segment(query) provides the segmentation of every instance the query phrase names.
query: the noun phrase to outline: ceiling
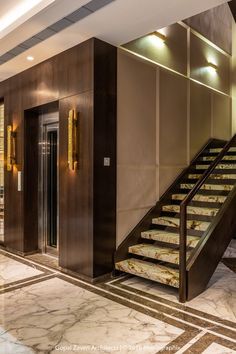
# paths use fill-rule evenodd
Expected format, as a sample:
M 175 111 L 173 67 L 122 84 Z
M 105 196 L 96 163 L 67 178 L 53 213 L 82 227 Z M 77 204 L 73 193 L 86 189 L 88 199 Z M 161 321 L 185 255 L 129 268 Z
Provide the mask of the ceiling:
M 226 0 L 122 0 L 8 0 L 0 0 L 0 82 L 18 73 L 91 37 L 96 37 L 118 46 L 145 34 L 179 21 L 227 2 Z M 26 59 L 29 55 L 35 58 L 31 62 Z M 15 19 L 12 15 L 16 14 Z M 8 17 L 11 21 L 7 22 Z

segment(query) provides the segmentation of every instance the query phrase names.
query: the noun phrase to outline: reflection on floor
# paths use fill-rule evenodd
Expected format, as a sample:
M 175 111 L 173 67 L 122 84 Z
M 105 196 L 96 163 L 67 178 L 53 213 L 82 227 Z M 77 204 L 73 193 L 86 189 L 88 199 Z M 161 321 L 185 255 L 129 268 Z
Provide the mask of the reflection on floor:
M 4 251 L 0 251 L 0 353 L 8 354 L 49 353 L 114 353 L 119 354 L 132 353 L 153 354 L 158 352 L 163 353 L 198 353 L 213 354 L 236 353 L 236 275 L 232 269 L 231 263 L 235 262 L 236 256 L 236 241 L 233 241 L 225 254 L 226 261 L 220 264 L 211 281 L 207 290 L 201 295 L 185 305 L 178 304 L 176 291 L 139 278 L 125 276 L 94 285 L 73 278 L 62 274 L 57 269 L 39 265 L 40 258 L 32 260 L 11 255 Z

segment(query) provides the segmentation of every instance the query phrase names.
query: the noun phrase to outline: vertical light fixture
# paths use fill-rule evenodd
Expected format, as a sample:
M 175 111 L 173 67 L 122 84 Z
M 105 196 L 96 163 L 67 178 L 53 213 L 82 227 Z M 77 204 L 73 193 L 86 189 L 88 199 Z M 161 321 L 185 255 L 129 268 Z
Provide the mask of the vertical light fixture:
M 78 169 L 78 150 L 77 152 L 78 146 L 78 131 L 77 133 L 78 125 L 78 121 L 76 113 L 77 112 L 73 109 L 69 111 L 68 124 L 68 161 L 69 169 L 74 170 Z
M 12 171 L 13 166 L 16 162 L 16 134 L 17 133 L 13 132 L 13 129 L 11 125 L 8 125 L 7 128 L 7 171 Z

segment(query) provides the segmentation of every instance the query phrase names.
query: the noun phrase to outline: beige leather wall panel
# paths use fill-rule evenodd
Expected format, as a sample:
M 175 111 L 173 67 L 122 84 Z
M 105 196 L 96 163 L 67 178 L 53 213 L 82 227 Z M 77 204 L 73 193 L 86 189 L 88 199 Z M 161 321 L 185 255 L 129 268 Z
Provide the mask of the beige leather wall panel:
M 151 35 L 145 36 L 128 43 L 124 45 L 124 47 L 147 58 L 167 67 L 186 75 L 187 73 L 187 30 L 183 27 L 178 24 L 174 24 L 167 27 L 164 30 L 166 36 L 166 40 L 163 46 L 158 46 L 155 36 Z
M 191 32 L 190 69 L 190 76 L 194 79 L 211 87 L 227 94 L 230 94 L 230 58 L 226 56 L 193 34 Z M 208 71 L 208 62 L 212 62 L 218 67 L 217 72 L 213 73 Z
M 191 82 L 190 87 L 191 98 L 190 99 L 190 158 L 193 158 L 194 156 L 207 141 L 211 136 L 211 91 L 207 88 L 203 86 L 193 82 Z
M 117 243 L 116 241 L 117 248 L 121 243 L 128 235 L 133 229 L 148 212 L 151 208 L 145 208 L 143 209 L 131 210 L 118 212 L 117 217 Z
M 118 164 L 146 165 L 155 164 L 156 158 L 155 150 L 156 148 L 156 68 L 147 62 L 143 62 L 121 50 L 118 50 L 118 100 L 117 104 L 118 116 Z
M 160 197 L 162 196 L 174 181 L 176 178 L 182 171 L 186 166 L 181 166 L 183 167 L 160 167 L 159 170 L 159 179 L 157 182 L 159 185 L 159 191 Z
M 167 71 L 168 70 L 160 70 L 160 111 L 159 115 L 160 119 L 160 134 L 159 138 L 160 160 L 159 159 L 160 165 L 167 165 L 172 166 L 179 165 L 183 165 L 187 163 L 187 88 L 188 82 L 185 78 Z
M 117 179 L 118 177 L 117 194 L 118 194 L 117 205 L 118 210 L 128 210 L 141 208 L 149 206 L 153 206 L 156 202 L 156 170 L 155 166 L 124 166 L 118 166 L 118 172 Z
M 227 140 L 230 139 L 231 135 L 231 98 L 226 96 L 221 95 L 216 93 L 212 93 L 212 108 L 213 130 L 213 137 L 215 138 Z
M 117 117 L 117 158 L 118 164 L 117 187 L 117 247 L 137 223 L 155 203 L 157 198 L 156 193 L 156 138 L 157 134 L 156 113 L 156 66 L 132 56 L 124 51 L 118 49 L 118 88 Z

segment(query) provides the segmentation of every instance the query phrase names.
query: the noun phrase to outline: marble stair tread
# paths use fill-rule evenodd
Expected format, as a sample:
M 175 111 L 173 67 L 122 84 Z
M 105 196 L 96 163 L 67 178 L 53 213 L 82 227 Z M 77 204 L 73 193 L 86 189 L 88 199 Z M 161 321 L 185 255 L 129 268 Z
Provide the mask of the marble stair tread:
M 210 148 L 209 151 L 211 153 L 220 153 L 221 152 L 223 148 Z M 227 151 L 232 152 L 236 152 L 236 147 L 232 147 Z
M 216 156 L 204 156 L 200 159 L 203 161 L 213 161 L 218 157 Z M 228 155 L 224 156 L 222 160 L 227 161 L 229 161 L 236 160 L 236 156 L 234 155 Z
M 236 164 L 226 164 L 228 163 L 221 164 L 221 163 L 217 165 L 215 169 L 226 169 L 224 170 L 231 169 L 236 169 Z M 209 168 L 210 167 L 209 163 L 208 165 L 197 164 L 195 167 L 196 170 L 205 170 Z
M 212 190 L 227 191 L 231 191 L 234 187 L 234 185 L 226 184 L 203 184 L 203 186 L 199 189 L 204 190 Z M 181 185 L 180 183 L 180 188 L 183 189 L 193 189 L 193 188 L 195 184 L 183 183 Z
M 117 270 L 148 279 L 164 284 L 170 285 L 170 286 L 178 288 L 179 286 L 179 274 L 178 270 L 165 266 L 133 258 L 115 263 L 115 267 Z
M 160 217 L 152 219 L 152 223 L 158 225 L 160 225 L 170 227 L 174 227 L 179 228 L 180 224 L 180 218 L 168 217 L 162 216 L 164 217 Z M 206 231 L 210 224 L 211 223 L 203 221 L 197 220 L 187 220 L 187 229 L 189 229 L 201 231 Z
M 202 202 L 219 203 L 224 203 L 227 197 L 226 196 L 210 195 L 197 194 L 193 197 L 192 201 Z M 172 200 L 183 200 L 187 195 L 188 194 L 172 194 Z
M 216 180 L 226 179 L 230 180 L 231 179 L 236 179 L 236 174 L 213 174 L 209 176 L 209 179 L 218 179 Z M 202 174 L 189 174 L 188 177 L 188 179 L 198 179 L 202 177 Z
M 179 263 L 179 250 L 171 248 L 165 247 L 161 247 L 153 245 L 142 243 L 140 244 L 134 245 L 129 247 L 129 253 L 149 258 L 174 264 L 178 265 Z M 187 255 L 187 260 L 189 257 L 190 253 L 188 250 Z
M 196 207 L 192 206 L 188 206 L 187 209 L 187 213 L 189 214 L 193 214 L 207 216 L 214 216 L 218 213 L 219 209 L 217 208 Z M 162 210 L 168 212 L 172 212 L 179 213 L 180 211 L 180 206 L 178 205 L 164 205 L 162 208 Z
M 179 233 L 169 232 L 164 230 L 160 230 L 154 229 L 152 230 L 148 230 L 141 233 L 141 237 L 144 239 L 152 240 L 161 242 L 174 244 L 179 245 L 180 237 L 179 238 Z M 187 235 L 187 246 L 192 248 L 196 247 L 196 246 L 200 239 L 200 237 Z

